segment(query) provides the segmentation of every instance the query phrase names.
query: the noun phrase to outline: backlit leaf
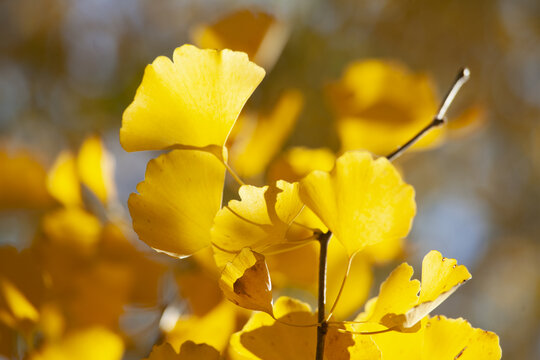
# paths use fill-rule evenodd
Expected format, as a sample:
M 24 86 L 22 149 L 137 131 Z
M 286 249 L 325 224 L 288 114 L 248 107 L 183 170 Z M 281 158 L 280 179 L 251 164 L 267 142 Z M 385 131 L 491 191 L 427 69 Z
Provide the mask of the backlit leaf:
M 336 165 L 330 173 L 321 171 L 313 171 L 300 182 L 300 195 L 306 206 L 310 208 L 334 234 L 347 250 L 348 254 L 352 255 L 366 247 L 388 239 L 404 238 L 409 232 L 416 209 L 414 198 L 414 191 L 412 187 L 403 182 L 398 172 L 387 159 L 381 158 L 374 160 L 368 152 L 347 152 L 336 161 Z
M 309 305 L 291 298 L 281 297 L 276 302 L 274 306 L 274 313 L 278 322 L 265 313 L 254 313 L 251 318 L 241 331 L 234 334 L 231 338 L 228 355 L 233 360 L 277 359 L 298 360 L 311 360 L 315 358 L 316 344 L 316 326 L 308 326 L 317 323 L 316 314 L 312 313 Z M 326 336 L 325 353 L 324 358 L 330 360 L 350 359 L 352 354 L 356 354 L 353 359 L 380 359 L 380 353 L 369 337 L 365 337 L 363 343 L 355 344 L 352 335 L 339 332 L 335 327 L 330 327 Z M 295 325 L 308 325 L 306 326 L 293 326 Z
M 392 331 L 370 336 L 381 351 L 385 360 L 429 360 L 433 359 L 450 360 L 497 360 L 501 358 L 501 349 L 499 345 L 499 340 L 496 334 L 481 329 L 473 328 L 465 319 L 449 319 L 443 316 L 438 316 L 422 320 L 421 328 L 418 332 L 407 333 Z
M 379 323 L 389 328 L 396 328 L 405 329 L 414 327 L 419 321 L 427 315 L 454 292 L 457 288 L 472 277 L 464 265 L 456 266 L 456 260 L 444 258 L 438 251 L 431 251 L 424 258 L 422 266 L 422 284 L 417 280 L 410 280 L 413 273 L 412 267 L 405 263 L 397 267 L 383 283 L 380 288 L 379 296 L 368 301 L 365 312 L 359 315 L 358 320 L 374 323 Z
M 173 61 L 166 57 L 158 57 L 152 64 L 147 66 L 142 82 L 132 103 L 124 112 L 120 134 L 120 141 L 125 151 L 159 150 L 178 145 L 201 147 L 212 145 L 223 146 L 243 106 L 264 76 L 264 70 L 248 60 L 247 54 L 231 51 L 202 50 L 190 45 L 184 45 L 174 50 Z
M 260 187 L 246 185 L 241 187 L 239 191 L 241 201 L 233 200 L 217 213 L 212 230 L 212 241 L 214 245 L 216 264 L 221 268 L 246 246 L 253 250 L 264 255 L 296 246 L 299 239 L 290 239 L 287 235 L 292 222 L 299 213 L 303 206 L 298 195 L 298 183 L 291 184 L 284 181 L 278 181 L 275 185 Z
M 140 239 L 156 250 L 175 256 L 182 257 L 190 255 L 210 244 L 210 230 L 215 216 L 220 207 L 225 173 L 225 169 L 222 163 L 213 155 L 205 151 L 182 150 L 175 150 L 149 162 L 146 172 L 145 180 L 137 186 L 138 194 L 131 194 L 128 204 L 133 221 L 133 226 Z

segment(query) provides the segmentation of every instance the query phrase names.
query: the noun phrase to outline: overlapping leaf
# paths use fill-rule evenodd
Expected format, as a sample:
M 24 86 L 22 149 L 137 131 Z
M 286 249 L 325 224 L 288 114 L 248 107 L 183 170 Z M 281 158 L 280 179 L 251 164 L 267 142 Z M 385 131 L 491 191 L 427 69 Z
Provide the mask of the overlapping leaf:
M 236 306 L 228 301 L 224 301 L 207 314 L 201 317 L 197 316 L 183 316 L 179 318 L 174 328 L 166 334 L 166 341 L 172 345 L 175 351 L 179 351 L 182 345 L 187 341 L 192 341 L 196 343 L 206 343 L 221 352 L 227 347 L 231 334 L 238 330 L 237 324 L 242 324 L 241 320 L 244 316 L 245 310 Z
M 287 235 L 292 222 L 299 213 L 303 206 L 298 195 L 298 183 L 291 184 L 284 181 L 279 181 L 274 185 L 262 187 L 248 186 L 242 186 L 239 191 L 241 201 L 233 200 L 217 213 L 212 230 L 212 240 L 216 254 L 215 257 L 217 265 L 221 268 L 235 256 L 242 248 L 247 247 L 263 255 L 297 246 L 299 239 L 289 239 Z
M 473 328 L 465 319 L 448 319 L 442 315 L 422 320 L 421 328 L 418 332 L 406 333 L 392 331 L 370 336 L 383 354 L 384 360 L 428 360 L 432 359 L 465 360 L 497 360 L 501 358 L 501 349 L 499 345 L 499 340 L 496 334 L 481 329 Z
M 321 171 L 313 171 L 300 182 L 300 195 L 305 204 L 315 213 L 345 247 L 350 256 L 368 246 L 389 239 L 404 238 L 409 231 L 416 211 L 413 188 L 405 183 L 396 170 L 387 159 L 381 158 L 374 160 L 368 152 L 347 152 L 338 159 L 334 168 L 330 173 Z
M 234 334 L 231 338 L 228 355 L 230 359 L 239 360 L 271 359 L 310 360 L 315 358 L 316 342 L 316 315 L 312 313 L 309 305 L 288 297 L 280 297 L 274 305 L 274 314 L 278 320 L 273 319 L 265 313 L 255 313 L 241 331 Z M 330 328 L 326 338 L 325 359 L 356 359 L 361 360 L 366 359 L 380 359 L 380 352 L 368 336 L 356 343 L 350 334 L 338 332 L 336 328 Z
M 444 258 L 438 251 L 432 251 L 424 257 L 422 268 L 422 284 L 417 280 L 410 280 L 413 273 L 412 267 L 405 263 L 398 266 L 382 284 L 380 288 L 379 296 L 370 300 L 366 306 L 366 312 L 360 314 L 357 320 L 373 323 L 379 323 L 389 328 L 407 329 L 414 326 L 454 292 L 457 288 L 472 277 L 464 265 L 457 266 L 456 260 Z
M 213 155 L 205 151 L 182 150 L 174 150 L 149 162 L 146 173 L 145 180 L 137 186 L 138 194 L 131 194 L 128 203 L 133 222 L 133 226 L 140 238 L 153 248 L 171 255 L 181 257 L 188 256 L 210 244 L 210 230 L 215 216 L 220 206 L 221 202 L 225 171 L 223 164 Z

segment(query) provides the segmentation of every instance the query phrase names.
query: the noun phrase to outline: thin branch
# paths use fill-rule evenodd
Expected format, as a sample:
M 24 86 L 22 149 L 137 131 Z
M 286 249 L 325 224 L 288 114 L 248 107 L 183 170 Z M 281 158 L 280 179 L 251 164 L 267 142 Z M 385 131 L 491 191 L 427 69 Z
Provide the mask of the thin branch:
M 319 325 L 317 331 L 316 360 L 323 360 L 324 354 L 325 340 L 328 328 L 328 324 L 325 318 L 326 294 L 326 283 L 327 261 L 327 255 L 328 243 L 332 235 L 332 234 L 329 230 L 328 232 L 320 235 L 319 238 L 320 247 L 319 268 L 318 295 L 318 321 Z
M 344 289 L 351 267 L 353 259 L 356 253 L 349 257 L 345 274 L 341 284 L 340 288 L 332 306 L 326 318 L 327 323 L 328 321 L 331 317 L 336 307 Z
M 467 68 L 462 68 L 458 74 L 455 81 L 442 102 L 437 113 L 431 122 L 421 130 L 407 142 L 390 154 L 386 156 L 391 161 L 398 157 L 409 148 L 413 145 L 428 132 L 433 128 L 441 126 L 446 123 L 446 114 L 452 102 L 461 88 L 470 78 L 470 70 Z

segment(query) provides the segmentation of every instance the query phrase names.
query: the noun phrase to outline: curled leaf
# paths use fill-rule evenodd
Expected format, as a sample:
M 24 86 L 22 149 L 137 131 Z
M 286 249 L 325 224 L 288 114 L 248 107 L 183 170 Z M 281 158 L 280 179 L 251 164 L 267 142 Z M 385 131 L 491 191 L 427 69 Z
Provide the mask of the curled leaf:
M 262 311 L 272 315 L 272 297 L 270 275 L 263 255 L 257 253 L 252 251 L 248 248 L 244 248 L 232 261 L 226 264 L 222 272 L 220 280 L 220 286 L 227 298 L 235 304 L 248 309 Z

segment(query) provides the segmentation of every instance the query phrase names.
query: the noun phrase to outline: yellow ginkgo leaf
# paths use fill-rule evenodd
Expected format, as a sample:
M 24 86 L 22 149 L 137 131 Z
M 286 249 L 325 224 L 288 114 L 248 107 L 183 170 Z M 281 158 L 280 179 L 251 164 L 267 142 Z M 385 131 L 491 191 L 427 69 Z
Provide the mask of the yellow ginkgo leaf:
M 303 147 L 293 147 L 280 156 L 270 167 L 268 173 L 268 177 L 270 181 L 276 181 L 280 179 L 291 182 L 298 181 L 311 172 L 315 170 L 330 172 L 334 166 L 336 158 L 333 152 L 325 148 L 311 149 Z
M 405 242 L 403 238 L 389 238 L 391 239 L 386 239 L 378 243 L 368 246 L 363 250 L 362 255 L 368 258 L 372 263 L 379 264 L 385 264 L 389 262 L 398 258 L 402 257 L 404 253 Z
M 248 248 L 244 248 L 232 261 L 226 264 L 222 272 L 220 280 L 220 286 L 227 298 L 235 304 L 248 309 L 262 311 L 272 315 L 272 297 L 270 275 L 263 255 L 257 253 L 252 251 Z
M 107 205 L 109 201 L 115 197 L 115 191 L 113 175 L 114 169 L 114 164 L 112 156 L 107 152 L 101 139 L 96 136 L 91 136 L 84 141 L 80 148 L 77 159 L 77 169 L 81 183 L 89 188 L 103 204 Z
M 209 25 L 202 25 L 196 28 L 193 32 L 193 41 L 203 48 L 224 49 L 230 49 L 247 53 L 249 57 L 256 63 L 266 68 L 271 68 L 279 56 L 288 36 L 288 31 L 285 25 L 269 14 L 251 9 L 247 9 L 237 11 L 228 15 Z
M 4 149 L 0 148 L 0 189 L 0 210 L 28 208 L 43 208 L 52 205 L 53 201 L 46 187 L 46 173 L 44 167 L 31 153 L 21 150 L 11 153 Z
M 309 305 L 288 297 L 280 297 L 274 305 L 274 314 L 278 320 L 273 319 L 265 313 L 254 313 L 251 318 L 241 331 L 234 334 L 231 338 L 228 353 L 231 360 L 285 359 L 310 360 L 315 358 L 317 332 L 316 321 L 316 314 L 312 313 Z M 380 354 L 374 343 L 367 336 L 364 342 L 358 344 L 361 348 L 355 343 L 351 334 L 341 333 L 334 327 L 330 327 L 326 336 L 325 353 L 324 359 L 380 359 Z M 353 353 L 356 357 L 350 357 Z
M 83 202 L 79 178 L 77 168 L 76 158 L 70 151 L 64 151 L 59 154 L 56 160 L 48 175 L 47 184 L 48 190 L 52 196 L 65 206 L 82 206 Z
M 418 294 L 420 290 L 420 282 L 417 280 L 410 280 L 413 273 L 413 268 L 407 264 L 403 263 L 397 267 L 381 285 L 378 297 L 371 299 L 366 303 L 365 312 L 360 314 L 356 320 L 374 323 L 381 323 L 390 328 L 398 325 L 405 320 L 403 315 L 397 320 L 398 314 L 404 314 L 412 308 L 418 303 Z
M 44 348 L 30 356 L 30 360 L 70 360 L 74 359 L 87 360 L 93 360 L 97 359 L 108 360 L 119 360 L 122 358 L 124 347 L 121 337 L 110 331 L 103 328 L 96 327 L 77 331 L 66 336 L 57 343 L 46 344 Z
M 230 337 L 234 332 L 238 330 L 239 321 L 244 315 L 245 310 L 231 303 L 230 301 L 225 300 L 203 317 L 193 316 L 183 316 L 179 318 L 173 329 L 166 334 L 166 341 L 170 343 L 176 351 L 179 351 L 182 345 L 187 341 L 192 341 L 196 343 L 206 343 L 221 352 L 226 348 Z
M 27 323 L 36 323 L 39 318 L 39 314 L 37 310 L 19 290 L 7 279 L 0 275 L 0 321 L 15 329 L 20 322 L 22 324 Z
M 337 127 L 344 151 L 358 149 L 364 149 L 380 155 L 386 155 L 408 140 L 424 126 L 428 124 L 436 113 L 438 104 L 435 89 L 430 79 L 426 75 L 413 73 L 401 64 L 389 61 L 371 60 L 353 62 L 348 66 L 339 82 L 332 84 L 328 89 L 328 94 L 337 117 Z M 444 128 L 438 128 L 431 131 L 412 147 L 418 149 L 437 145 L 442 139 Z
M 281 96 L 271 113 L 267 115 L 256 116 L 253 118 L 246 116 L 240 118 L 239 121 L 247 122 L 252 119 L 250 126 L 244 124 L 243 129 L 245 130 L 236 135 L 235 141 L 231 151 L 230 161 L 232 166 L 239 175 L 245 177 L 253 177 L 263 172 L 266 168 L 268 164 L 281 148 L 287 137 L 292 130 L 295 123 L 302 108 L 303 102 L 303 95 L 297 90 L 287 90 Z
M 41 264 L 41 260 L 32 249 L 27 249 L 19 252 L 14 247 L 8 246 L 0 246 L 0 323 L 4 323 L 9 327 L 24 331 L 30 330 L 39 318 L 39 311 L 45 299 L 46 289 Z
M 365 312 L 359 315 L 358 320 L 373 323 L 379 323 L 389 328 L 406 329 L 413 327 L 446 299 L 461 285 L 472 277 L 464 265 L 456 265 L 456 260 L 444 258 L 438 251 L 431 251 L 424 258 L 422 266 L 422 284 L 417 280 L 410 280 L 413 273 L 412 267 L 405 263 L 397 267 L 383 283 L 380 288 L 379 296 L 367 302 Z
M 471 275 L 464 265 L 457 265 L 457 260 L 445 258 L 437 251 L 430 251 L 424 258 L 422 264 L 422 282 L 420 294 L 417 305 L 406 313 L 407 321 L 402 325 L 405 327 L 411 327 L 443 302 L 465 282 L 471 278 Z
M 133 221 L 133 226 L 140 239 L 156 250 L 178 257 L 188 256 L 210 244 L 210 230 L 215 216 L 220 207 L 221 203 L 225 172 L 223 164 L 213 155 L 205 151 L 183 150 L 175 150 L 169 153 L 164 154 L 148 163 L 145 180 L 137 186 L 138 194 L 131 194 L 128 204 Z
M 314 171 L 300 181 L 300 195 L 305 204 L 313 211 L 344 246 L 350 256 L 366 247 L 388 239 L 403 238 L 409 232 L 416 209 L 414 198 L 414 190 L 411 186 L 404 183 L 397 171 L 387 159 L 381 158 L 374 160 L 369 153 L 356 151 L 346 153 L 337 159 L 335 167 L 330 173 L 321 171 Z
M 317 292 L 318 278 L 318 271 L 319 251 L 320 245 L 314 241 L 298 248 L 265 257 L 271 275 L 272 285 L 276 288 L 282 288 L 293 287 L 305 289 L 314 294 Z M 326 282 L 330 284 L 331 280 Z
M 205 343 L 197 344 L 191 341 L 187 341 L 183 343 L 180 349 L 179 360 L 198 360 L 202 359 L 207 360 L 220 360 L 220 353 L 213 347 Z
M 50 212 L 43 217 L 42 224 L 43 230 L 48 239 L 58 242 L 86 253 L 96 250 L 96 246 L 99 241 L 102 228 L 102 224 L 95 216 L 84 210 L 78 207 L 70 207 L 68 208 L 63 208 Z
M 170 344 L 165 342 L 160 345 L 155 345 L 152 349 L 152 350 L 150 354 L 147 359 L 146 357 L 144 360 L 178 360 L 180 359 L 179 354 L 175 352 L 173 348 Z
M 221 268 L 246 246 L 253 250 L 264 255 L 296 246 L 301 239 L 288 239 L 288 231 L 293 221 L 299 213 L 303 206 L 298 195 L 298 183 L 291 184 L 284 181 L 279 181 L 274 185 L 261 187 L 249 186 L 242 186 L 239 191 L 241 201 L 233 200 L 216 214 L 212 231 L 212 242 L 214 246 L 216 263 Z M 303 236 L 307 236 L 309 232 L 305 231 Z
M 265 75 L 264 70 L 248 60 L 247 54 L 230 51 L 202 50 L 190 45 L 183 45 L 175 50 L 172 61 L 166 57 L 158 57 L 152 64 L 147 66 L 142 82 L 131 105 L 124 111 L 120 133 L 120 141 L 125 151 L 159 150 L 178 145 L 201 147 L 212 145 L 223 146 L 232 127 L 245 103 Z
M 180 353 L 176 353 L 173 348 L 169 343 L 164 343 L 158 346 L 154 346 L 150 355 L 150 356 L 144 360 L 219 360 L 220 356 L 219 352 L 211 346 L 206 344 L 196 344 L 191 341 L 187 341 L 180 347 Z
M 422 321 L 422 325 L 419 331 L 411 333 L 405 333 L 393 331 L 370 336 L 380 350 L 385 360 L 429 360 L 433 359 L 450 360 L 497 360 L 501 358 L 501 350 L 498 337 L 494 333 L 474 328 L 464 319 L 449 319 L 443 316 L 437 316 Z

